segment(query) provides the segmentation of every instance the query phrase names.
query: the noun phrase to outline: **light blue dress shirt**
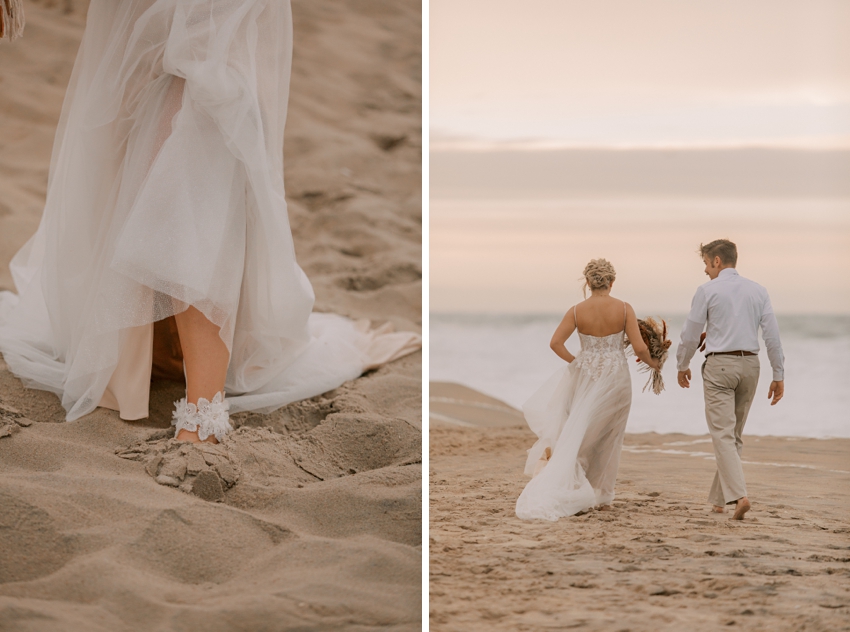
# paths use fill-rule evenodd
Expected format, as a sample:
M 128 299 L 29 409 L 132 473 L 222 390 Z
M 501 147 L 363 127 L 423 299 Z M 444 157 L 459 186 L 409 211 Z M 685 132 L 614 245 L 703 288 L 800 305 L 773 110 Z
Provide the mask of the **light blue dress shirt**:
M 719 273 L 718 277 L 700 286 L 693 299 L 690 313 L 682 331 L 677 353 L 678 371 L 685 371 L 698 347 L 700 334 L 706 330 L 706 353 L 742 350 L 759 353 L 758 330 L 760 326 L 772 369 L 774 382 L 784 380 L 784 360 L 777 321 L 766 289 L 760 285 L 739 275 L 735 268 L 726 268 Z

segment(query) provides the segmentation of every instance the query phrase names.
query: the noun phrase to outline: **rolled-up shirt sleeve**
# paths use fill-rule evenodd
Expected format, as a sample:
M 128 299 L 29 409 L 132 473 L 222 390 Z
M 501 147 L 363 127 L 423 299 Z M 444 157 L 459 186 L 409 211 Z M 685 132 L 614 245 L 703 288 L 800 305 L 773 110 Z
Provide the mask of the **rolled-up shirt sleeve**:
M 707 319 L 707 303 L 704 291 L 700 286 L 695 294 L 692 303 L 690 312 L 682 330 L 676 356 L 677 360 L 678 371 L 688 370 L 689 364 L 699 345 L 699 339 Z
M 762 335 L 765 345 L 772 370 L 773 376 L 773 381 L 784 381 L 784 356 L 781 344 L 778 324 L 774 313 L 772 307 L 769 297 L 766 297 L 760 321 L 760 326 L 762 330 Z

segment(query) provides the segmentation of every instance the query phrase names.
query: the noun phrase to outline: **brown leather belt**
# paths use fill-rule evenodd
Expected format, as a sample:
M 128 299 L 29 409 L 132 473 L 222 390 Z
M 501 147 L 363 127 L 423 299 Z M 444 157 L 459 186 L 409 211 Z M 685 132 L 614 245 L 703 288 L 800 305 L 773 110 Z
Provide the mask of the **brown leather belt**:
M 719 352 L 712 352 L 705 355 L 708 357 L 715 355 L 726 355 L 749 356 L 754 356 L 759 355 L 752 352 L 741 350 L 735 350 L 737 351 Z

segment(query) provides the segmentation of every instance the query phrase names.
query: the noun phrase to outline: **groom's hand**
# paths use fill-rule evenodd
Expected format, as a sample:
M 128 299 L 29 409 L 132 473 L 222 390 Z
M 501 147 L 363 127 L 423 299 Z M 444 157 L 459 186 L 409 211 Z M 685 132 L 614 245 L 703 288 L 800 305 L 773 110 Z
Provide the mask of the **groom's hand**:
M 772 398 L 771 405 L 775 405 L 779 401 L 781 400 L 784 394 L 784 381 L 772 381 L 769 388 L 768 399 Z
M 678 372 L 678 384 L 683 388 L 689 388 L 689 384 L 691 377 L 691 369 L 686 369 L 688 370 Z

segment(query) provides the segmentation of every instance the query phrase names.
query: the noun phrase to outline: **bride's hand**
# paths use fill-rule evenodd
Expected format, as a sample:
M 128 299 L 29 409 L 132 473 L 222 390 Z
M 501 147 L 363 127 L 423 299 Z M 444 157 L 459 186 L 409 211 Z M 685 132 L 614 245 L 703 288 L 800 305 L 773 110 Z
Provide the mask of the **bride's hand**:
M 644 362 L 651 369 L 658 371 L 662 370 L 660 364 L 657 359 L 650 358 L 650 360 L 645 362 L 645 361 L 638 357 L 636 360 L 637 363 L 641 363 Z
M 649 367 L 650 368 L 656 371 L 660 371 L 661 369 L 660 363 L 659 363 L 657 359 L 651 358 L 650 359 L 650 360 L 646 363 Z

